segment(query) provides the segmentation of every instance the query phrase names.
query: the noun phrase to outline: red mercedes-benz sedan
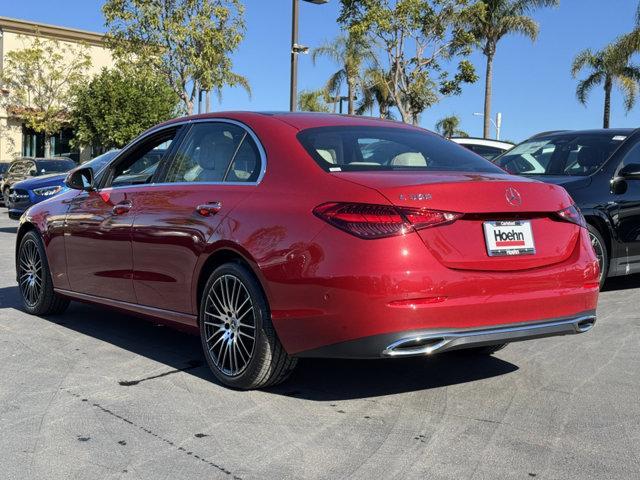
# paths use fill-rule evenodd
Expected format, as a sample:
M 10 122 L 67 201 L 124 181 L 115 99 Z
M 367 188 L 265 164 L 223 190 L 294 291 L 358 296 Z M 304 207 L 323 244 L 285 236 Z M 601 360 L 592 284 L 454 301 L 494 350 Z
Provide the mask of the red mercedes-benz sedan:
M 205 356 L 215 376 L 226 385 L 244 389 L 268 386 L 284 380 L 300 357 L 380 358 L 425 355 L 463 348 L 488 355 L 509 342 L 590 331 L 595 322 L 599 272 L 583 217 L 563 188 L 509 175 L 476 154 L 423 129 L 383 120 L 322 114 L 224 113 L 178 119 L 151 129 L 127 146 L 96 179 L 90 168 L 78 168 L 66 178 L 70 190 L 29 209 L 22 218 L 17 237 L 17 278 L 27 312 L 42 315 L 62 312 L 71 300 L 90 302 L 200 331 Z

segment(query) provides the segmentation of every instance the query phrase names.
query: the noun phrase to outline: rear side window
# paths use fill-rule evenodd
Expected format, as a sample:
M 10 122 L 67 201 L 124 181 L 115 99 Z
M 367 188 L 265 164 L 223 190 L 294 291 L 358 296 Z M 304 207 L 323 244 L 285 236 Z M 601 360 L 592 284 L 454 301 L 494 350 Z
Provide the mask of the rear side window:
M 260 155 L 255 143 L 246 130 L 235 124 L 220 122 L 194 124 L 172 162 L 163 181 L 167 183 L 194 182 L 256 182 L 260 169 Z
M 327 171 L 384 171 L 405 170 L 428 171 L 456 171 L 490 173 L 504 173 L 502 170 L 464 148 L 430 133 L 402 128 L 384 127 L 321 127 L 302 131 L 298 135 L 298 139 L 318 164 Z

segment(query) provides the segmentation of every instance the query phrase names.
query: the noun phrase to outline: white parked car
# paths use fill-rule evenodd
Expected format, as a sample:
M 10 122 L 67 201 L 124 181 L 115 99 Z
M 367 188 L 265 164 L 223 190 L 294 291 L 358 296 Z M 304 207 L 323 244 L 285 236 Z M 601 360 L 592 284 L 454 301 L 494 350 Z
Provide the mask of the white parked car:
M 492 160 L 498 156 L 514 147 L 512 143 L 494 140 L 468 137 L 455 137 L 450 139 L 463 146 L 489 160 Z

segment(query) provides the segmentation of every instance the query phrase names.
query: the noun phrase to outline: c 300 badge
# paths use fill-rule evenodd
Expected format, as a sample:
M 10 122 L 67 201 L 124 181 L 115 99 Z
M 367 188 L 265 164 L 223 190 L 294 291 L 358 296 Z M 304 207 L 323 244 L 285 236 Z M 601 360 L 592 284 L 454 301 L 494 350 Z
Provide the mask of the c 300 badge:
M 432 199 L 432 195 L 428 193 L 418 193 L 412 194 L 414 193 L 410 194 L 400 194 L 398 198 L 402 201 L 410 200 L 413 201 L 427 201 Z

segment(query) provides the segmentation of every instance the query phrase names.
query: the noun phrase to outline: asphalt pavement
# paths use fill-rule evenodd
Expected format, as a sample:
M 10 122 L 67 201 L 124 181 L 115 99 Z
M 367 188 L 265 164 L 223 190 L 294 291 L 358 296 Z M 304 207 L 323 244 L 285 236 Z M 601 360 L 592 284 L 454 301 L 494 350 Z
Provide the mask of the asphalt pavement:
M 492 357 L 478 358 L 449 353 L 434 358 L 368 361 L 302 360 L 287 383 L 265 391 L 237 392 L 218 385 L 204 363 L 198 338 L 118 313 L 74 302 L 62 316 L 42 318 L 23 313 L 14 274 L 15 223 L 0 209 L 0 479 L 24 479 L 328 479 L 640 479 L 640 277 L 613 280 L 601 295 L 596 327 L 588 334 L 512 344 Z

